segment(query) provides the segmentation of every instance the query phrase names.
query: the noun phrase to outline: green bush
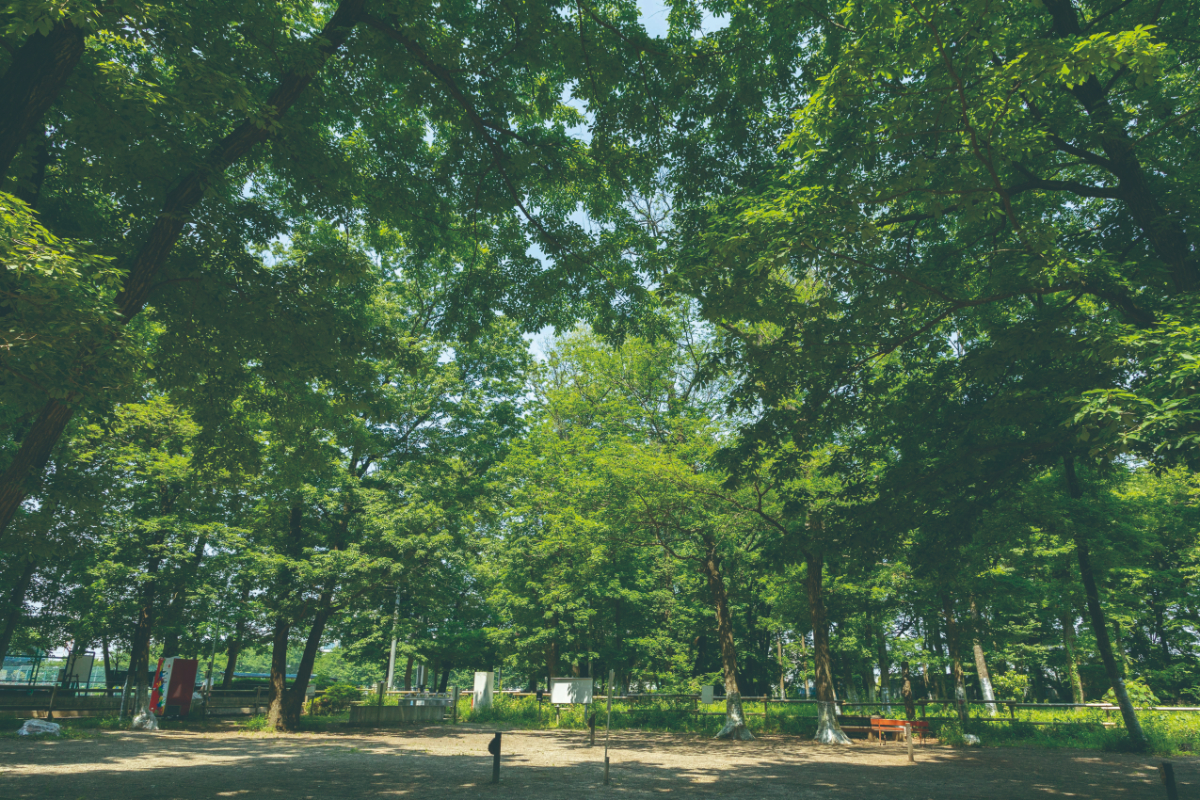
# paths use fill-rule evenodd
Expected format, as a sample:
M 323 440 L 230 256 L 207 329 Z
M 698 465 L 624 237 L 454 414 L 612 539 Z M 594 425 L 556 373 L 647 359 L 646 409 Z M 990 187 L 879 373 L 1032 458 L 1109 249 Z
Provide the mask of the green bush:
M 1136 707 L 1150 707 L 1159 705 L 1159 700 L 1147 684 L 1141 678 L 1133 678 L 1125 682 L 1126 690 L 1132 703 Z M 1105 703 L 1117 704 L 1115 692 L 1110 689 L 1102 698 Z
M 334 684 L 325 690 L 324 694 L 312 702 L 312 714 L 335 714 L 339 711 L 349 708 L 350 703 L 355 703 L 362 699 L 362 691 L 359 687 L 346 684 Z

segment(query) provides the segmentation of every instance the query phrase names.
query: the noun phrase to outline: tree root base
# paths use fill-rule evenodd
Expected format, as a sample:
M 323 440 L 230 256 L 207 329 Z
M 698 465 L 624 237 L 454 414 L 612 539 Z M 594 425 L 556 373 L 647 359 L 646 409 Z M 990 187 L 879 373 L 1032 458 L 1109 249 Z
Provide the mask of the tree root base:
M 721 739 L 743 741 L 751 741 L 756 739 L 748 729 L 744 723 L 736 723 L 731 721 L 726 723 L 722 729 L 714 738 Z

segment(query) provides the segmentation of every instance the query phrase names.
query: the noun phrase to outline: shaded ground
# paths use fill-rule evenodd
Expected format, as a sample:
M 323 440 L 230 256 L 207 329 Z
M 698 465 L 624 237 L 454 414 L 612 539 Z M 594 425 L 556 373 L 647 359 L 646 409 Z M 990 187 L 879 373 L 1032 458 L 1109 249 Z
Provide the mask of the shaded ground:
M 476 726 L 459 725 L 393 731 L 275 735 L 222 732 L 103 733 L 86 740 L 0 740 L 0 796 L 6 800 L 66 798 L 147 800 L 233 798 L 495 797 L 521 799 L 646 796 L 668 794 L 750 798 L 864 798 L 895 795 L 906 800 L 965 798 L 1166 798 L 1153 758 L 1085 751 L 994 748 L 967 750 L 936 746 L 917 748 L 917 765 L 908 765 L 903 746 L 857 743 L 847 748 L 824 747 L 791 737 L 770 736 L 746 743 L 718 742 L 696 735 L 613 732 L 610 744 L 612 786 L 604 787 L 602 734 L 595 748 L 588 748 L 585 735 L 571 730 L 504 733 L 501 784 L 490 786 L 491 760 L 485 748 L 493 733 Z M 1181 798 L 1200 796 L 1200 758 L 1173 759 Z

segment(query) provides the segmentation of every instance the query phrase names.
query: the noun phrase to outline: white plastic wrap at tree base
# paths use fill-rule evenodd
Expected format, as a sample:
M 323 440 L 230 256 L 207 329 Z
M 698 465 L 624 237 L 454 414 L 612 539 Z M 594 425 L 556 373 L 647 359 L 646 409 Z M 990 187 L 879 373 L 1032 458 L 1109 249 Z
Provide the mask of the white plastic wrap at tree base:
M 138 731 L 155 731 L 159 730 L 156 717 L 149 709 L 148 703 L 145 703 L 134 718 L 131 726 L 131 730 Z
M 971 734 L 963 734 L 964 743 L 968 746 L 981 746 L 981 741 L 978 736 Z
M 850 739 L 841 729 L 837 721 L 837 715 L 836 704 L 831 701 L 822 701 L 817 703 L 818 715 L 818 725 L 814 740 L 819 743 L 826 744 L 850 744 Z
M 726 723 L 714 738 L 747 741 L 755 738 L 746 726 L 743 708 L 740 693 L 729 693 L 726 698 L 727 714 Z
M 18 735 L 24 736 L 39 735 L 46 735 L 57 736 L 61 735 L 61 728 L 59 724 L 37 719 L 30 719 L 25 722 L 18 731 Z

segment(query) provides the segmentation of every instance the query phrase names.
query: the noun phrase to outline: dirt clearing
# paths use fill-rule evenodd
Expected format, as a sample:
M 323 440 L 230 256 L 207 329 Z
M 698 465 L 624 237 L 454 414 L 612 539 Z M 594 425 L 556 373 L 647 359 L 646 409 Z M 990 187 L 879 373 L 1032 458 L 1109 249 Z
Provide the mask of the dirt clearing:
M 248 798 L 488 797 L 539 800 L 543 798 L 636 797 L 667 794 L 753 798 L 862 798 L 892 796 L 913 800 L 1064 797 L 1165 799 L 1154 758 L 1071 750 L 917 748 L 917 765 L 908 765 L 903 746 L 861 743 L 845 748 L 823 747 L 793 737 L 767 736 L 753 742 L 733 743 L 680 734 L 614 733 L 611 740 L 612 786 L 603 787 L 603 747 L 588 748 L 585 735 L 575 731 L 505 732 L 501 784 L 490 786 L 491 758 L 485 750 L 492 732 L 472 725 L 369 732 L 272 735 L 217 732 L 104 733 L 87 740 L 0 740 L 0 799 L 15 800 L 55 798 L 97 800 Z M 1174 759 L 1180 798 L 1195 797 L 1200 785 L 1200 764 L 1196 758 Z

